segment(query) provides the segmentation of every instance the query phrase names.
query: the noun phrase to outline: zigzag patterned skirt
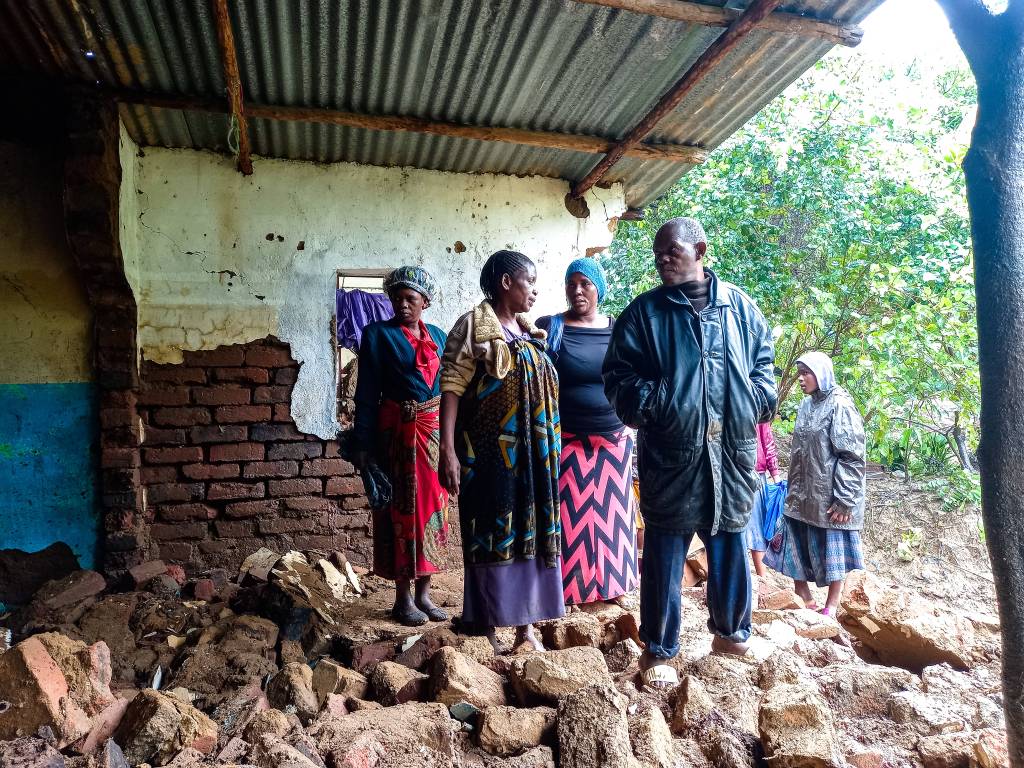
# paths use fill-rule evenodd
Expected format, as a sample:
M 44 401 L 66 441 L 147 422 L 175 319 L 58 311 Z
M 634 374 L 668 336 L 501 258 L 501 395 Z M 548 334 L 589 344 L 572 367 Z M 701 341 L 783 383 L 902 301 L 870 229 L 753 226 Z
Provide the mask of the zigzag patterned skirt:
M 637 566 L 636 519 L 632 489 L 633 437 L 627 429 L 611 436 L 563 433 L 559 485 L 562 538 L 562 567 L 564 600 L 567 605 L 613 599 L 637 588 L 639 583 Z

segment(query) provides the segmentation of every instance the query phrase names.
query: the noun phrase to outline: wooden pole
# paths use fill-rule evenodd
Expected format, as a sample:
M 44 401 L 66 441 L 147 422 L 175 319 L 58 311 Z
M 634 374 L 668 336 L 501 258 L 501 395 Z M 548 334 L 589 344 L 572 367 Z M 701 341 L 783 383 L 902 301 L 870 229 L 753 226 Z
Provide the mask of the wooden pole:
M 653 16 L 705 26 L 727 27 L 742 14 L 740 10 L 681 0 L 575 0 L 577 2 L 617 9 L 639 14 Z M 863 40 L 863 31 L 859 26 L 839 21 L 817 19 L 784 12 L 774 12 L 765 18 L 759 27 L 765 30 L 795 36 L 821 39 L 834 44 L 855 47 Z
M 260 105 L 248 103 L 243 106 L 246 117 L 285 121 L 312 122 L 375 130 L 422 133 L 459 138 L 500 142 L 597 154 L 607 153 L 616 146 L 616 141 L 594 136 L 496 127 L 473 126 L 404 116 L 376 116 L 319 108 Z M 160 108 L 219 113 L 225 113 L 229 110 L 220 102 L 126 90 L 108 91 L 117 101 Z M 629 149 L 626 156 L 644 159 L 698 165 L 705 161 L 708 151 L 693 145 L 639 143 Z
M 666 115 L 670 113 L 697 84 L 711 71 L 764 19 L 780 4 L 782 0 L 756 0 L 707 48 L 682 77 L 639 122 L 584 178 L 573 186 L 569 196 L 579 199 L 589 190 L 603 179 L 609 170 L 632 148 L 640 143 Z
M 251 148 L 244 107 L 243 97 L 233 33 L 226 0 L 214 0 L 213 9 L 221 52 L 222 63 L 229 101 L 231 114 L 238 126 L 238 170 L 244 175 L 251 175 L 253 171 L 251 156 Z

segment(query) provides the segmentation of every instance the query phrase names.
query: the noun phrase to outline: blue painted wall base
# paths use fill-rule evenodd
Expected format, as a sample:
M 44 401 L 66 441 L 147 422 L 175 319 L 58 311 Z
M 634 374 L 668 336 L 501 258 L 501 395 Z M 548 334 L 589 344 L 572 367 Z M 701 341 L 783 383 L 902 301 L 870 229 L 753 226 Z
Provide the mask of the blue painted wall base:
M 0 384 L 0 549 L 15 548 L 30 552 L 41 550 L 56 541 L 64 541 L 70 546 L 83 568 L 95 567 L 100 528 L 100 520 L 96 489 L 96 452 L 97 420 L 94 385 L 90 383 Z

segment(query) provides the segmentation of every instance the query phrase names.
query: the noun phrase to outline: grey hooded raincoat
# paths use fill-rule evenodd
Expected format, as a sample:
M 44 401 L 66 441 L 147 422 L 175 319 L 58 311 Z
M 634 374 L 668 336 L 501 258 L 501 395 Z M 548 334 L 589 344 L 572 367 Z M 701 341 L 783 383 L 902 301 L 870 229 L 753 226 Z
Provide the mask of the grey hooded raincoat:
M 797 359 L 815 374 L 820 389 L 803 399 L 798 410 L 793 434 L 785 509 L 786 516 L 820 528 L 859 530 L 863 527 L 866 482 L 865 439 L 862 419 L 850 395 L 835 383 L 831 358 L 819 352 L 810 352 Z M 852 515 L 849 522 L 840 524 L 829 521 L 829 509 L 834 504 L 841 506 Z

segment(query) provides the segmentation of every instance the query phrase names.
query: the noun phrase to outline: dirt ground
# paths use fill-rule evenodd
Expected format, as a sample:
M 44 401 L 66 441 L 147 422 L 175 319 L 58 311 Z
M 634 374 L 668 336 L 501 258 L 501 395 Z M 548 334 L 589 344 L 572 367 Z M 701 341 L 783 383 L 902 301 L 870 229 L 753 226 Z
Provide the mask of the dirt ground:
M 864 529 L 862 533 L 866 569 L 887 583 L 912 589 L 953 608 L 968 612 L 996 613 L 994 585 L 987 549 L 979 533 L 981 520 L 980 509 L 972 506 L 962 510 L 945 511 L 942 498 L 924 487 L 925 480 L 909 480 L 869 463 L 867 481 L 867 498 Z M 782 467 L 788 464 L 789 436 L 780 436 L 777 440 Z M 909 543 L 907 559 L 902 558 L 898 547 L 903 540 Z

